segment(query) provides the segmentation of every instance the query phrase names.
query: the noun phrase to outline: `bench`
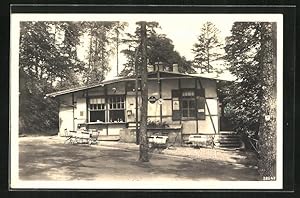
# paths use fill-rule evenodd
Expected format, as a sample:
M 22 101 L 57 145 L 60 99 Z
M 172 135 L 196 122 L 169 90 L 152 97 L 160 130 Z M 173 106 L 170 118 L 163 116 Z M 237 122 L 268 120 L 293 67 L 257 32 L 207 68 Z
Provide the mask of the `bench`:
M 99 135 L 99 132 L 94 130 L 88 130 L 90 131 L 84 130 L 79 130 L 77 131 L 68 131 L 66 135 L 66 139 L 67 138 L 64 143 L 77 144 L 89 144 L 87 145 L 97 144 L 98 139 Z
M 191 143 L 193 147 L 209 147 L 213 148 L 214 146 L 214 137 L 211 135 L 190 135 L 188 141 L 188 143 Z
M 167 146 L 168 142 L 168 136 L 161 136 L 153 135 L 149 137 L 148 138 L 149 145 L 150 149 L 152 147 L 156 147 L 167 148 L 168 144 Z

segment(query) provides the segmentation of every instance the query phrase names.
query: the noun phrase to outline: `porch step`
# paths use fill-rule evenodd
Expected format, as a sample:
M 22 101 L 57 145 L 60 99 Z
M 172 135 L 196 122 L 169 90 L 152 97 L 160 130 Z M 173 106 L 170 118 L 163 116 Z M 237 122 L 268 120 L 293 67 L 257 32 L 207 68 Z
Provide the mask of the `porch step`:
M 220 134 L 216 135 L 215 135 L 214 139 L 214 143 L 216 148 L 225 149 L 237 149 L 241 147 L 242 145 L 242 143 L 240 137 L 236 132 L 232 131 L 221 131 Z
M 232 143 L 239 144 L 240 143 L 240 139 L 236 139 L 234 140 L 214 140 L 215 143 L 224 144 L 228 144 Z
M 200 142 L 202 142 L 202 146 L 204 146 L 211 145 L 210 141 L 212 137 L 213 139 L 215 149 L 216 148 L 227 150 L 228 149 L 240 149 L 242 146 L 243 145 L 239 135 L 236 132 L 232 131 L 222 131 L 218 134 L 195 134 L 194 136 L 194 140 L 189 140 L 187 139 L 191 136 L 189 135 L 187 135 L 183 136 L 183 142 L 186 144 L 195 145 L 195 143 L 199 142 L 199 145 L 201 145 Z
M 237 135 L 215 135 L 214 138 L 216 140 L 222 141 L 223 140 L 237 140 L 238 139 L 239 141 L 240 137 Z
M 224 135 L 237 135 L 237 132 L 233 131 L 220 131 L 219 134 Z
M 239 147 L 240 145 L 240 143 L 215 143 L 215 146 L 222 147 Z

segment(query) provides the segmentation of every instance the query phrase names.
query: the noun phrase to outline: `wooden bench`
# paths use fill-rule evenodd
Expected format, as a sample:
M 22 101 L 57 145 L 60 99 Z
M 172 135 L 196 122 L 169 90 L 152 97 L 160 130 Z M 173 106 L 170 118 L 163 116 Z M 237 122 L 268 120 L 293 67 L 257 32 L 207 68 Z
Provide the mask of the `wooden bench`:
M 214 136 L 212 135 L 190 135 L 188 141 L 188 142 L 192 144 L 193 147 L 207 147 L 214 148 Z
M 168 140 L 168 136 L 164 136 L 153 135 L 149 137 L 148 138 L 149 145 L 150 149 L 152 147 L 158 147 L 167 148 Z
M 75 144 L 86 144 L 90 145 L 93 144 L 97 144 L 98 139 L 99 135 L 99 132 L 94 130 L 87 131 L 85 130 L 80 130 L 76 131 L 68 131 L 66 135 L 65 145 L 66 143 Z

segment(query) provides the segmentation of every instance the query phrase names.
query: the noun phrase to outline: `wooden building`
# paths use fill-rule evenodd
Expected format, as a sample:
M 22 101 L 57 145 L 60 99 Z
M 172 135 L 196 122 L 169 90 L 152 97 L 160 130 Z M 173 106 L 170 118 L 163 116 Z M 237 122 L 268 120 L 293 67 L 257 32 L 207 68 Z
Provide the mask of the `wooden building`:
M 219 123 L 218 98 L 216 88 L 216 83 L 217 79 L 208 78 L 194 74 L 180 74 L 176 68 L 172 71 L 164 71 L 162 68 L 157 70 L 148 72 L 148 96 L 149 100 L 148 107 L 148 121 L 154 123 L 163 123 L 167 125 L 164 130 L 157 127 L 157 132 L 171 135 L 171 133 L 175 134 L 176 141 L 181 142 L 187 139 L 190 134 L 204 134 L 211 135 L 219 133 Z M 96 129 L 100 131 L 100 139 L 115 140 L 123 140 L 129 142 L 135 142 L 135 131 L 136 121 L 140 119 L 139 105 L 141 104 L 140 93 L 138 89 L 138 116 L 136 116 L 136 102 L 135 77 L 117 77 L 112 80 L 106 80 L 96 84 L 74 88 L 47 94 L 47 97 L 58 97 L 60 101 L 59 116 L 59 135 L 64 136 L 66 130 L 76 130 L 78 126 L 83 125 L 90 129 Z

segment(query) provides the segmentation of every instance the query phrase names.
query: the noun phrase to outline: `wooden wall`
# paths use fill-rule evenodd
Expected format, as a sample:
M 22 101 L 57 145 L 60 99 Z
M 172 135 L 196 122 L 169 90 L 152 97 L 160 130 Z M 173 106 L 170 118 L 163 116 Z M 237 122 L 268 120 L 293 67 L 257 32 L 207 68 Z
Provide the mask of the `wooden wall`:
M 218 103 L 216 88 L 216 81 L 208 79 L 201 79 L 201 83 L 205 91 L 205 98 L 210 111 L 211 119 L 206 105 L 205 107 L 205 120 L 186 120 L 172 121 L 172 89 L 189 88 L 201 88 L 199 82 L 192 79 L 163 79 L 159 81 L 155 80 L 150 80 L 148 83 L 149 90 L 148 91 L 149 97 L 152 96 L 159 98 L 160 94 L 159 90 L 161 89 L 161 96 L 163 100 L 161 105 L 156 102 L 154 104 L 148 103 L 148 119 L 154 121 L 161 121 L 173 124 L 182 124 L 182 133 L 186 135 L 199 133 L 202 134 L 214 134 L 215 132 L 211 120 L 212 119 L 217 133 L 219 130 Z M 72 105 L 72 94 L 60 96 L 61 104 L 59 115 L 60 121 L 60 133 L 63 133 L 64 129 L 67 128 L 73 131 L 73 110 L 74 112 L 74 120 L 75 130 L 78 123 L 85 123 L 87 114 L 86 95 L 86 91 L 80 91 L 73 94 L 73 100 L 76 104 L 74 108 L 68 105 Z M 91 96 L 104 95 L 105 91 L 109 95 L 115 95 L 126 94 L 125 115 L 125 121 L 128 122 L 135 123 L 135 92 L 126 92 L 126 86 L 125 82 L 121 82 L 108 85 L 104 87 L 93 88 L 88 91 L 88 95 Z M 131 110 L 131 115 L 127 115 L 127 110 Z M 116 88 L 114 92 L 112 88 Z M 163 117 L 159 117 L 161 113 Z M 115 135 L 115 128 L 114 133 Z

